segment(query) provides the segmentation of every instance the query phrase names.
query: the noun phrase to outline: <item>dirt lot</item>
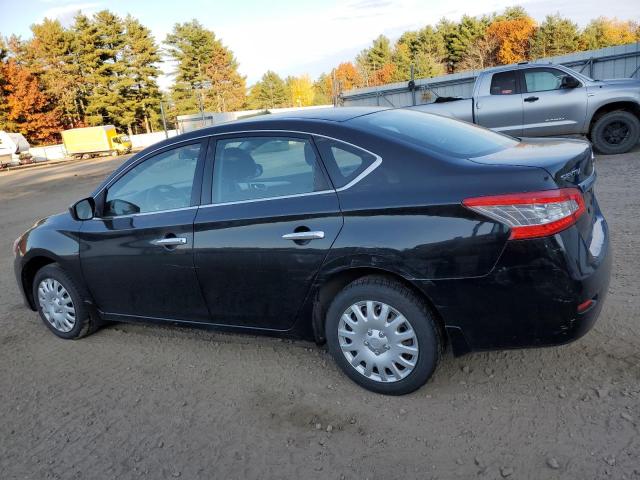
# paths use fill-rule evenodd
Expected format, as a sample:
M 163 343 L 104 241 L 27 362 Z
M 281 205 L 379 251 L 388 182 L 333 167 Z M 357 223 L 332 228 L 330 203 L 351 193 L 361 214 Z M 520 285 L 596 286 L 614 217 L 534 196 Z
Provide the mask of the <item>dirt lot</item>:
M 418 392 L 398 399 L 371 394 L 353 384 L 339 372 L 326 352 L 309 343 L 155 326 L 112 325 L 81 341 L 58 340 L 42 325 L 36 314 L 23 308 L 13 276 L 11 242 L 37 219 L 58 211 L 90 191 L 120 160 L 97 160 L 0 174 L 0 475 L 3 479 L 146 478 L 387 478 L 640 479 L 640 149 L 631 154 L 598 158 L 598 196 L 611 227 L 615 259 L 609 297 L 596 327 L 580 341 L 561 348 L 474 354 L 455 359 L 448 353 L 432 381 Z

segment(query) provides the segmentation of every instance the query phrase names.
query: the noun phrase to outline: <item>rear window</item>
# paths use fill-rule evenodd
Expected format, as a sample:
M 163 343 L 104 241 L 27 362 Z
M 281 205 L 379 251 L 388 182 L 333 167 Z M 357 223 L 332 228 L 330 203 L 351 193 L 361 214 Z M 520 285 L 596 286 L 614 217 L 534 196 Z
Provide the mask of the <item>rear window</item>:
M 443 154 L 461 158 L 476 157 L 485 155 L 511 147 L 519 142 L 515 139 L 475 125 L 445 117 L 412 110 L 397 109 L 382 111 L 358 117 L 349 121 L 353 124 L 357 125 L 373 133 L 396 139 Z
M 516 94 L 517 92 L 516 75 L 514 71 L 509 71 L 507 72 L 497 73 L 493 74 L 491 82 L 490 91 L 490 95 L 509 95 Z

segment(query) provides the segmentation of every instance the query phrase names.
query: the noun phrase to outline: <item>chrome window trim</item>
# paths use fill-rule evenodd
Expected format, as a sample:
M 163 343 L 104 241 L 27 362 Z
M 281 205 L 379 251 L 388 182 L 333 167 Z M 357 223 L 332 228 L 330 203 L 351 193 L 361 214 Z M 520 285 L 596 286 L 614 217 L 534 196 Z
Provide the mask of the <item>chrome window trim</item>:
M 199 140 L 226 135 L 233 136 L 238 135 L 255 133 L 259 134 L 264 133 L 286 133 L 326 138 L 341 143 L 345 144 L 369 154 L 375 157 L 375 161 L 355 178 L 345 185 L 337 189 L 325 190 L 289 195 L 252 199 L 237 201 L 218 203 L 210 203 L 176 209 L 140 213 L 117 216 L 103 217 L 95 217 L 91 220 L 107 220 L 163 213 L 167 213 L 184 210 L 215 207 L 229 205 L 251 203 L 326 194 L 345 191 L 358 183 L 380 166 L 382 162 L 382 157 L 364 148 L 346 141 L 333 137 L 316 133 L 293 130 L 271 129 L 265 130 L 246 130 L 230 132 L 222 132 L 209 134 L 195 137 L 172 144 L 159 147 L 147 153 L 138 160 L 130 165 L 126 170 L 106 184 L 97 191 L 94 197 L 94 199 L 133 168 L 141 163 L 157 152 L 166 148 L 174 147 L 178 147 L 182 144 L 189 144 Z
M 199 206 L 190 206 L 188 207 L 184 207 L 172 209 L 162 210 L 149 212 L 145 212 L 115 216 L 111 216 L 95 217 L 90 220 L 110 220 L 123 218 L 127 218 L 141 216 L 154 215 L 156 214 L 167 213 L 190 210 L 194 210 L 199 208 Z

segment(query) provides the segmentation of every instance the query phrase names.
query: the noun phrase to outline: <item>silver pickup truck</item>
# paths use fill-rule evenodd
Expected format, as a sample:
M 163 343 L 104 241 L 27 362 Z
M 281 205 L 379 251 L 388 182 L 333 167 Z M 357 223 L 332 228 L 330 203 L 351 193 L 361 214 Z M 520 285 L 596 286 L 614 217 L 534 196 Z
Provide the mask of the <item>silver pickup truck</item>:
M 599 152 L 606 154 L 615 154 L 627 152 L 637 144 L 640 138 L 640 81 L 631 79 L 594 80 L 569 68 L 559 65 L 533 63 L 500 67 L 481 72 L 476 80 L 472 98 L 438 98 L 436 102 L 410 108 L 457 118 L 517 137 L 563 136 L 581 134 L 587 136 Z

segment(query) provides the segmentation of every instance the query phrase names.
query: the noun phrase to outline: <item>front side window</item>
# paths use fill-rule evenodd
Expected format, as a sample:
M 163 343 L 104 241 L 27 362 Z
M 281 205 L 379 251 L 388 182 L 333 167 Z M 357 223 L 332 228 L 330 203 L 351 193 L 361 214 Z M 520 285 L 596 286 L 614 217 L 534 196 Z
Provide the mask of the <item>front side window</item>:
M 324 161 L 332 181 L 335 188 L 341 188 L 356 178 L 372 164 L 375 162 L 376 158 L 374 155 L 342 142 L 322 137 L 317 137 L 316 143 Z
M 545 91 L 556 90 L 560 89 L 563 76 L 564 77 L 568 75 L 564 72 L 556 69 L 528 69 L 524 71 L 524 75 L 526 90 L 528 93 Z
M 221 140 L 217 141 L 216 146 L 212 192 L 213 203 L 222 203 L 270 198 L 308 193 L 325 190 L 329 188 L 312 144 L 309 139 L 282 137 L 247 137 Z
M 107 191 L 104 212 L 104 216 L 115 216 L 139 213 L 147 213 L 186 207 L 190 206 L 195 174 L 201 147 L 200 143 L 183 146 L 161 153 L 147 159 L 130 170 L 114 183 Z

